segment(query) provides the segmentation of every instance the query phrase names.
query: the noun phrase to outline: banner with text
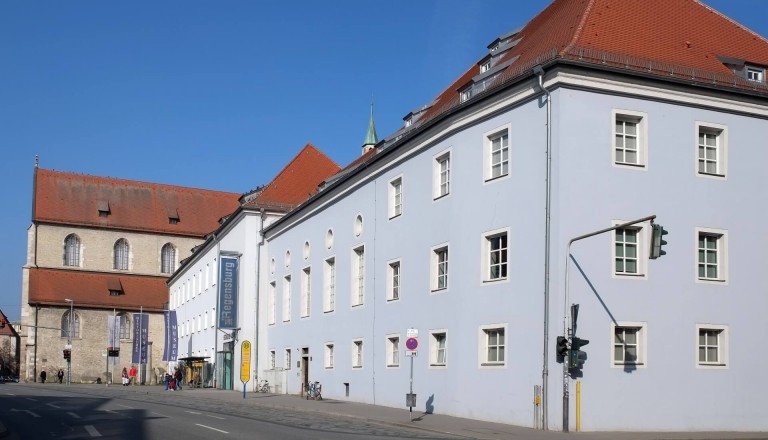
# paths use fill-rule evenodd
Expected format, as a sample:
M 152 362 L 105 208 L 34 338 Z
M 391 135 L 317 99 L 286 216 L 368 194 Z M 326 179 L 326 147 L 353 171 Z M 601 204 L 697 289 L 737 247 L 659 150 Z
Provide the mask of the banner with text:
M 237 328 L 237 310 L 238 270 L 239 260 L 235 257 L 220 257 L 219 285 L 219 298 L 218 327 L 222 329 L 233 329 Z
M 178 342 L 177 319 L 176 310 L 165 311 L 164 317 L 165 319 L 165 342 L 162 361 L 176 361 L 178 356 Z
M 147 363 L 148 331 L 149 321 L 149 315 L 143 313 L 133 314 L 133 340 L 132 363 L 144 364 Z

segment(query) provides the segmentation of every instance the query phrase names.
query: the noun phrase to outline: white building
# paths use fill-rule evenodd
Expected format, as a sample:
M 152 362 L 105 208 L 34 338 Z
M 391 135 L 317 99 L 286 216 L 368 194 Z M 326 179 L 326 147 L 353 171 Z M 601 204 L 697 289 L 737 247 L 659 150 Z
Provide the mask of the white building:
M 259 268 L 258 375 L 280 377 L 281 392 L 300 393 L 306 381 L 321 381 L 324 396 L 402 408 L 409 388 L 411 358 L 418 410 L 547 429 L 563 429 L 562 393 L 565 381 L 570 391 L 568 428 L 575 429 L 576 380 L 565 376 L 555 353 L 556 339 L 571 327 L 570 304 L 580 304 L 577 336 L 589 340 L 586 363 L 575 374 L 581 386 L 581 430 L 768 430 L 768 408 L 761 401 L 767 389 L 759 374 L 768 357 L 759 347 L 767 301 L 761 276 L 764 206 L 753 201 L 768 154 L 768 88 L 765 83 L 768 41 L 695 0 L 650 0 L 635 2 L 557 0 L 523 27 L 492 42 L 487 55 L 429 104 L 407 115 L 403 129 L 378 144 L 345 172 L 327 181 L 322 190 L 264 230 L 263 263 Z M 578 236 L 652 215 L 670 232 L 662 259 L 649 261 L 650 221 L 643 222 L 572 243 Z M 405 357 L 407 329 L 418 329 L 418 357 Z M 240 313 L 252 316 L 248 303 L 241 303 Z M 254 249 L 256 237 L 243 245 Z

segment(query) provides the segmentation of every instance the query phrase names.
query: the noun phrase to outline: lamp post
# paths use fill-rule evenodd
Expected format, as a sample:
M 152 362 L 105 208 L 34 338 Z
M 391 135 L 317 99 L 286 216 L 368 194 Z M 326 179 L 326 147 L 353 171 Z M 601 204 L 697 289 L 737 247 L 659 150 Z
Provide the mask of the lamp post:
M 70 303 L 70 311 L 68 327 L 67 332 L 67 346 L 66 348 L 70 350 L 70 358 L 67 362 L 67 385 L 71 385 L 71 351 L 73 320 L 73 307 L 74 301 L 71 299 L 65 298 L 65 302 Z

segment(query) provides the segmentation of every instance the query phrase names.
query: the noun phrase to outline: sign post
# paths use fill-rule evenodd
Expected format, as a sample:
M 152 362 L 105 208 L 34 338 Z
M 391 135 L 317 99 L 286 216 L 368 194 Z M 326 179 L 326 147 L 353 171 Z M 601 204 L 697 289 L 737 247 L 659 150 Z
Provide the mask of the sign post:
M 241 368 L 240 377 L 243 384 L 243 398 L 246 399 L 246 385 L 250 378 L 250 370 L 251 348 L 251 344 L 248 340 L 244 340 L 241 345 Z
M 410 357 L 410 390 L 406 397 L 406 404 L 409 408 L 409 413 L 410 421 L 413 422 L 412 409 L 416 404 L 416 396 L 413 392 L 413 359 L 417 356 L 418 340 L 418 330 L 413 328 L 408 328 L 406 334 L 407 338 L 406 343 L 406 356 Z

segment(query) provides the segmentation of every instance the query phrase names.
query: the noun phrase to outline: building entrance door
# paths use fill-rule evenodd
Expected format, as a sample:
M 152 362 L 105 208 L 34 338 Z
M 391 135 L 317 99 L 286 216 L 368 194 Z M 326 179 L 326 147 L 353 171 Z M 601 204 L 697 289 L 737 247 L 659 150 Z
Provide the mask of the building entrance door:
M 302 348 L 301 365 L 301 382 L 300 380 L 301 388 L 301 396 L 304 396 L 304 394 L 308 388 L 309 378 L 309 362 L 310 360 L 308 348 L 304 347 L 306 348 Z

